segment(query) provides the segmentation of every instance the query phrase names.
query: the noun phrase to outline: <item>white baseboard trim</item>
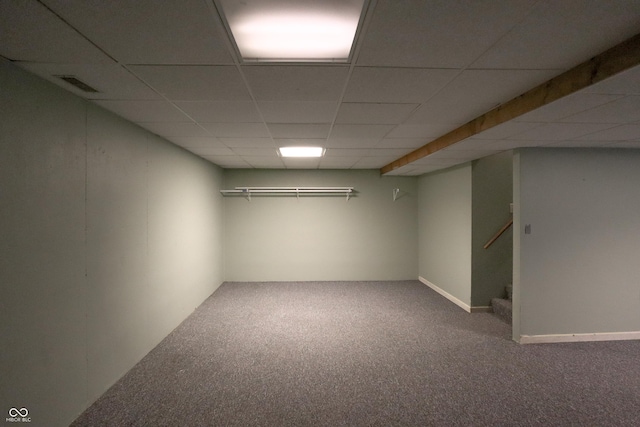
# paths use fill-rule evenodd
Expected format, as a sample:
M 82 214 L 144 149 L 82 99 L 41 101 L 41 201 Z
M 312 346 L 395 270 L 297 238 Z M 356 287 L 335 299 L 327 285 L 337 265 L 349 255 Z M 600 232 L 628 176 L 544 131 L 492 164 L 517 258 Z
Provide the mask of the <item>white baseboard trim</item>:
M 419 276 L 418 280 L 449 300 L 463 309 L 471 314 L 471 307 L 462 301 L 432 283 L 420 276 Z
M 628 332 L 595 333 L 565 334 L 535 335 L 520 335 L 519 344 L 557 343 L 566 342 L 580 342 L 603 341 L 634 340 L 640 340 L 640 331 L 632 331 Z
M 470 313 L 492 313 L 493 311 L 492 307 L 488 306 L 472 306 L 471 309 Z

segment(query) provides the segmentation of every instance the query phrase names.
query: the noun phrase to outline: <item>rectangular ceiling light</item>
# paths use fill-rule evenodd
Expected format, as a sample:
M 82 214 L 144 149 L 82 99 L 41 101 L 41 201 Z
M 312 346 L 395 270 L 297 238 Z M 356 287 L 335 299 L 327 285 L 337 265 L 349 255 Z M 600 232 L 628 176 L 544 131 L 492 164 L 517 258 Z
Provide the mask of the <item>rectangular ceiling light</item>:
M 321 157 L 324 155 L 325 149 L 322 147 L 302 146 L 304 147 L 279 147 L 279 155 L 282 157 Z
M 326 62 L 348 62 L 364 5 L 366 0 L 218 0 L 241 55 L 245 61 Z

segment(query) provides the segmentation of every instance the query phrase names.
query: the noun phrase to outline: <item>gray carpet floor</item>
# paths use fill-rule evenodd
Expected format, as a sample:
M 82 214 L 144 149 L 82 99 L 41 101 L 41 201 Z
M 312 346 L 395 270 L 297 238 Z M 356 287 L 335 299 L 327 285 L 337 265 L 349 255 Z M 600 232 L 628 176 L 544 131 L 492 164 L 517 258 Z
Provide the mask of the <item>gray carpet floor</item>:
M 510 341 L 510 326 L 490 313 L 468 314 L 417 281 L 382 282 L 225 283 L 184 322 L 77 419 L 72 426 L 504 426 L 640 426 L 640 341 L 520 345 Z

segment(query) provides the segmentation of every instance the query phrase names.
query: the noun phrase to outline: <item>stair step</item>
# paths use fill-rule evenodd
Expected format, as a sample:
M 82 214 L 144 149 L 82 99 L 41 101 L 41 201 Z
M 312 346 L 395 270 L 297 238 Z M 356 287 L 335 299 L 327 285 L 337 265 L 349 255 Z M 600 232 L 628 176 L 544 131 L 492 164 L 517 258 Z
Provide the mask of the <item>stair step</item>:
M 505 299 L 495 298 L 491 300 L 491 306 L 493 310 L 494 314 L 495 314 L 504 321 L 510 324 L 512 323 L 512 301 Z

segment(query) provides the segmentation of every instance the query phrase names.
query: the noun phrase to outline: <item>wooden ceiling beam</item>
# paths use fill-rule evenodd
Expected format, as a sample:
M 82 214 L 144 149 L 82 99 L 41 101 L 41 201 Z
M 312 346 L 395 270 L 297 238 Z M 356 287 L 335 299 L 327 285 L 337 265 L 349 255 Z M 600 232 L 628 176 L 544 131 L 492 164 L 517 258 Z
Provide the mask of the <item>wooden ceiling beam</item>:
M 506 122 L 592 85 L 640 64 L 640 33 L 629 39 L 590 59 L 482 115 L 381 168 L 381 174 L 385 174 L 436 152 L 493 127 Z

